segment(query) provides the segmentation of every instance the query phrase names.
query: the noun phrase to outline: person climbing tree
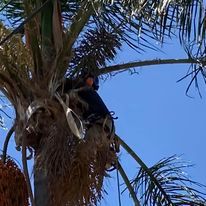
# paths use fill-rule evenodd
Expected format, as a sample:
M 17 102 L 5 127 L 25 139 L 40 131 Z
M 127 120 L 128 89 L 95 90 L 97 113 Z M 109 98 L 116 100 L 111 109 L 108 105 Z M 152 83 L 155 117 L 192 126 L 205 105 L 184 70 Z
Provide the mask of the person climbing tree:
M 88 105 L 87 109 L 82 112 L 82 118 L 86 126 L 86 130 L 85 139 L 89 141 L 93 140 L 94 141 L 98 141 L 100 145 L 106 145 L 109 147 L 108 154 L 104 156 L 106 157 L 105 163 L 106 163 L 105 167 L 108 169 L 113 166 L 115 169 L 116 161 L 116 153 L 119 152 L 119 144 L 115 137 L 115 131 L 113 118 L 110 112 L 105 104 L 97 92 L 99 88 L 99 80 L 96 76 L 91 73 L 83 73 L 77 82 L 76 80 L 70 81 L 72 80 L 67 80 L 64 89 L 73 89 L 78 91 L 78 97 L 84 102 Z
M 96 120 L 100 118 L 104 118 L 108 115 L 109 118 L 112 119 L 110 112 L 97 92 L 99 88 L 99 81 L 97 76 L 96 78 L 93 74 L 89 73 L 83 73 L 79 78 L 75 79 L 65 79 L 62 86 L 58 89 L 62 94 L 76 92 L 81 100 L 85 102 L 88 106 L 88 108 L 82 115 L 83 119 L 91 122 Z
M 81 90 L 79 90 L 78 94 L 82 100 L 84 100 L 88 105 L 88 109 L 83 115 L 84 119 L 86 119 L 92 122 L 101 118 L 106 118 L 104 117 L 108 116 L 108 118 L 112 119 L 110 113 L 108 109 L 101 98 L 97 92 L 97 91 L 99 87 L 98 77 L 96 77 L 92 74 L 88 73 L 90 74 L 86 74 L 83 78 L 83 82 L 84 86 Z

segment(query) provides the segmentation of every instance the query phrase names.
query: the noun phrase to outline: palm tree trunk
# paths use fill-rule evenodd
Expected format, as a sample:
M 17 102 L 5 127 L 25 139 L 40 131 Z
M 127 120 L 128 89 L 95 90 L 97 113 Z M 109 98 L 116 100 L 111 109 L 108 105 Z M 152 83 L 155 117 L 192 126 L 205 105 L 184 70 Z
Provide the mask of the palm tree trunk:
M 52 206 L 49 203 L 49 197 L 48 182 L 48 178 L 46 174 L 46 169 L 42 167 L 37 169 L 34 165 L 34 192 L 35 206 Z M 37 161 L 36 158 L 36 154 L 35 157 L 35 162 Z

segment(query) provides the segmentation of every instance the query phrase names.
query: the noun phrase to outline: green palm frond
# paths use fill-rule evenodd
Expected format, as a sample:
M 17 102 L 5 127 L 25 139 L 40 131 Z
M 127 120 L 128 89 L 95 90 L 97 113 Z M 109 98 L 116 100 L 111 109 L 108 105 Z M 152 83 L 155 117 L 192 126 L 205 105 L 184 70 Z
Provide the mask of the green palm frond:
M 149 169 L 151 173 L 150 176 L 142 167 L 139 171 L 136 177 L 131 183 L 135 189 L 136 193 L 141 194 L 139 198 L 143 201 L 143 205 L 152 205 L 162 206 L 171 205 L 169 206 L 176 205 L 189 206 L 193 205 L 198 206 L 203 206 L 206 200 L 203 196 L 204 194 L 199 191 L 198 192 L 198 188 L 203 186 L 189 179 L 187 175 L 183 171 L 184 168 L 190 166 L 182 162 L 181 162 L 177 156 L 172 156 L 168 158 L 163 159 Z M 154 179 L 156 179 L 159 185 L 156 185 Z M 140 192 L 143 188 L 143 194 Z
M 1 128 L 5 128 L 5 124 L 4 119 L 0 114 L 0 126 Z
M 205 4 L 203 0 L 177 0 L 173 1 L 169 0 L 158 0 L 140 1 L 132 0 L 128 1 L 122 0 L 98 0 L 98 7 L 95 7 L 93 16 L 87 26 L 97 27 L 98 25 L 103 23 L 112 27 L 115 29 L 121 28 L 123 32 L 121 37 L 124 42 L 128 43 L 131 47 L 136 48 L 151 47 L 150 44 L 151 40 L 164 42 L 165 37 L 169 37 L 174 34 L 175 30 L 178 30 L 180 39 L 182 44 L 189 41 L 194 41 L 201 46 L 203 46 L 205 39 L 206 16 L 205 15 L 204 8 Z M 71 25 L 72 18 L 77 12 L 81 6 L 82 2 L 87 2 L 83 0 L 75 1 L 62 0 L 61 2 L 62 16 L 64 20 L 64 24 L 67 28 Z M 16 24 L 24 18 L 24 15 L 21 0 L 13 0 L 5 9 L 5 14 L 12 24 Z M 5 4 L 9 2 L 9 0 L 4 0 Z M 31 3 L 35 4 L 35 0 L 31 1 Z
M 6 124 L 7 120 L 11 120 L 12 118 L 9 113 L 13 112 L 12 111 L 11 106 L 6 97 L 0 92 L 0 127 L 4 129 L 6 129 Z
M 72 56 L 72 52 L 73 48 L 80 36 L 85 27 L 88 23 L 90 18 L 94 11 L 94 7 L 99 3 L 95 1 L 93 5 L 90 1 L 82 1 L 78 10 L 74 15 L 71 20 L 70 26 L 67 28 L 65 30 L 62 41 L 62 47 L 56 55 L 55 61 L 49 76 L 51 76 L 52 77 L 48 79 L 54 79 L 51 81 L 56 82 L 57 82 L 66 74 L 68 67 L 70 60 L 71 62 Z
M 205 42 L 205 15 L 204 10 L 205 4 L 203 1 L 193 0 L 186 1 L 184 0 L 179 1 L 161 0 L 139 1 L 132 0 L 130 1 L 108 1 L 104 0 L 99 16 L 97 16 L 97 21 L 101 15 L 100 21 L 106 22 L 106 23 L 115 27 L 121 26 L 124 30 L 124 36 L 122 37 L 125 42 L 130 43 L 130 46 L 137 45 L 136 41 L 141 46 L 149 46 L 148 42 L 151 42 L 152 39 L 157 41 L 164 42 L 165 37 L 169 37 L 173 35 L 177 30 L 179 33 L 179 37 L 182 44 L 193 41 L 201 45 Z M 108 4 L 112 2 L 112 5 Z
M 104 35 L 108 36 L 108 30 L 113 31 L 113 39 L 120 44 L 126 43 L 131 47 L 140 52 L 145 48 L 158 49 L 153 45 L 156 45 L 156 41 L 163 42 L 166 37 L 171 37 L 175 31 L 179 31 L 179 38 L 184 47 L 185 51 L 188 53 L 187 46 L 192 44 L 190 58 L 200 60 L 200 64 L 195 64 L 191 65 L 191 70 L 192 78 L 186 90 L 187 94 L 193 82 L 199 91 L 197 77 L 201 74 L 205 83 L 205 32 L 206 20 L 204 10 L 205 2 L 202 0 L 182 0 L 178 1 L 162 0 L 138 1 L 132 0 L 128 1 L 106 0 L 95 1 L 95 5 L 90 6 L 93 2 L 83 0 L 75 1 L 70 1 L 66 0 L 60 1 L 61 7 L 56 14 L 55 18 L 48 6 L 53 7 L 51 2 L 42 9 L 41 8 L 45 1 L 29 0 L 29 9 L 27 9 L 28 2 L 21 0 L 4 0 L 1 6 L 1 13 L 7 17 L 12 25 L 19 26 L 32 12 L 36 13 L 33 17 L 27 21 L 27 26 L 22 30 L 26 34 L 32 55 L 34 67 L 34 73 L 37 79 L 44 73 L 48 78 L 47 82 L 53 79 L 53 75 L 57 74 L 57 81 L 63 77 L 66 73 L 70 75 L 84 68 L 95 70 L 101 67 L 105 67 L 106 62 L 113 59 L 118 50 L 112 48 L 119 48 L 112 44 L 107 49 L 104 45 L 110 45 L 106 41 L 98 40 L 101 35 L 96 33 L 101 29 L 107 31 Z M 63 19 L 64 33 L 59 23 L 61 18 Z M 85 50 L 90 44 L 93 45 L 89 53 Z M 47 19 L 44 14 L 41 18 L 35 18 L 48 11 Z M 72 46 L 74 49 L 74 55 L 71 54 Z M 81 41 L 79 48 L 75 46 Z M 96 43 L 91 44 L 91 40 Z M 111 58 L 106 56 L 111 54 Z M 54 63 L 51 68 L 52 61 Z M 39 9 L 37 13 L 34 12 Z
M 163 159 L 153 166 L 149 168 L 125 142 L 121 138 L 117 136 L 120 142 L 120 144 L 134 159 L 140 166 L 140 168 L 136 176 L 130 183 L 142 204 L 144 206 L 149 206 L 147 205 L 156 206 L 204 206 L 206 201 L 206 192 L 201 192 L 206 190 L 206 186 L 191 180 L 184 171 L 184 169 L 192 165 L 190 165 L 180 160 L 180 158 L 175 155 L 168 158 Z
M 193 42 L 189 43 L 191 44 L 187 44 L 183 47 L 186 52 L 188 56 L 188 58 L 193 60 L 194 62 L 195 60 L 194 64 L 191 64 L 186 75 L 181 78 L 176 82 L 178 82 L 182 81 L 189 77 L 190 77 L 190 80 L 186 90 L 185 93 L 187 96 L 191 97 L 189 94 L 190 89 L 192 85 L 194 85 L 198 92 L 200 97 L 202 97 L 201 92 L 202 94 L 201 89 L 199 86 L 200 81 L 203 81 L 203 84 L 206 84 L 206 66 L 205 68 L 206 62 L 205 45 L 201 47 L 200 47 Z
M 194 0 L 184 0 L 176 1 L 164 0 L 160 0 L 138 1 L 132 0 L 130 1 L 113 1 L 112 6 L 107 6 L 107 11 L 106 9 L 105 13 L 113 14 L 116 19 L 120 18 L 113 12 L 117 11 L 116 12 L 121 18 L 121 20 L 125 19 L 125 20 L 130 27 L 126 27 L 128 32 L 139 31 L 144 31 L 144 29 L 148 29 L 153 32 L 154 36 L 158 39 L 162 41 L 165 35 L 170 35 L 174 29 L 178 28 L 180 32 L 180 38 L 183 40 L 196 40 L 205 39 L 204 29 L 205 27 L 205 16 L 204 9 L 205 3 L 201 0 L 202 1 Z M 107 0 L 103 2 L 108 2 Z
M 25 17 L 24 9 L 23 0 L 2 0 L 1 4 L 0 5 L 0 13 L 1 11 L 3 15 L 5 15 L 13 27 L 17 26 L 24 20 L 26 16 Z M 78 10 L 80 7 L 80 3 L 81 1 L 72 0 L 72 1 L 65 0 L 61 0 L 61 10 L 65 21 L 71 21 L 71 20 L 74 15 Z M 29 3 L 35 9 L 37 5 L 41 4 L 39 3 L 41 2 L 45 2 L 42 0 L 43 1 L 35 0 L 30 0 Z
M 21 23 L 24 17 L 25 17 L 24 13 L 24 9 L 23 2 L 22 0 L 3 0 L 2 3 L 1 8 L 0 8 L 2 11 L 2 15 L 5 15 L 9 21 L 9 22 L 12 26 L 16 26 L 17 24 Z
M 91 29 L 85 32 L 84 37 L 83 35 L 82 40 L 79 45 L 74 49 L 74 53 L 73 58 L 70 63 L 70 66 L 68 70 L 69 73 L 73 72 L 72 73 L 85 69 L 88 71 L 97 72 L 100 67 L 105 66 L 106 66 L 106 63 L 112 61 L 115 57 L 117 53 L 117 52 L 121 47 L 120 37 L 117 33 L 110 29 L 106 29 L 103 27 L 101 27 L 97 29 Z
M 0 59 L 1 57 L 0 66 L 0 88 L 2 92 L 9 100 L 13 105 L 17 105 L 17 99 L 19 98 L 23 101 L 29 93 L 30 84 L 31 82 L 32 66 L 32 59 L 30 54 L 28 50 L 22 40 L 22 39 L 20 35 L 16 35 L 8 41 L 6 45 L 5 43 L 0 49 Z M 0 40 L 4 38 L 10 31 L 4 27 L 2 23 L 0 23 Z

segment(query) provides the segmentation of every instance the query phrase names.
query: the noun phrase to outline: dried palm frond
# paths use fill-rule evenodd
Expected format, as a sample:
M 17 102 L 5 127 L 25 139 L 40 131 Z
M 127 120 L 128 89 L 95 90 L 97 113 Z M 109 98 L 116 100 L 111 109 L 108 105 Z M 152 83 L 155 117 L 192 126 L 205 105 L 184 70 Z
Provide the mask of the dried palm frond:
M 23 30 L 23 32 L 25 35 L 25 39 L 26 45 L 30 52 L 32 57 L 33 64 L 33 68 L 32 77 L 36 79 L 36 81 L 40 80 L 41 77 L 43 72 L 42 69 L 42 58 L 40 48 L 40 43 L 39 43 L 41 38 L 40 31 L 40 19 L 39 15 L 35 14 L 31 19 L 31 15 L 29 21 L 22 23 L 18 30 Z M 32 14 L 33 8 L 34 10 L 39 3 L 35 1 L 22 1 L 21 5 L 23 5 L 23 8 L 24 16 L 28 16 Z
M 55 49 L 56 53 L 60 53 L 59 52 L 63 47 L 63 30 L 61 10 L 61 6 L 59 1 L 55 1 L 57 2 L 54 2 L 54 8 L 52 20 L 53 24 L 52 25 L 53 29 L 52 33 L 53 31 L 53 39 L 55 47 Z
M 25 178 L 23 174 L 18 167 L 14 161 L 10 159 L 7 159 L 5 164 L 3 163 L 1 159 L 0 160 L 0 204 L 6 206 L 27 206 L 29 205 L 27 188 Z
M 40 145 L 40 148 L 37 152 L 36 166 L 37 170 L 43 165 L 45 166 L 49 180 L 50 192 L 51 198 L 54 205 L 64 204 L 69 205 L 95 205 L 102 199 L 103 185 L 103 180 L 106 174 L 105 168 L 107 159 L 106 159 L 109 152 L 109 147 L 108 142 L 104 142 L 107 137 L 103 135 L 94 137 L 94 139 L 90 139 L 85 142 L 83 140 L 79 141 L 76 137 L 73 136 L 69 130 L 62 131 L 59 127 L 63 128 L 61 123 L 59 126 L 55 123 L 51 123 L 48 129 L 47 125 L 47 138 L 42 138 Z

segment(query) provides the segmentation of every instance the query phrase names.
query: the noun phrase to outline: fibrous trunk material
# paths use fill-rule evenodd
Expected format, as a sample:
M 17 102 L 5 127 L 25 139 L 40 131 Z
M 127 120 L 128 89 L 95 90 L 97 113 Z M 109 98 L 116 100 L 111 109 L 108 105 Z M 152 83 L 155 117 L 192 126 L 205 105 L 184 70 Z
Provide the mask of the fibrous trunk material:
M 48 100 L 48 104 L 43 110 L 42 108 L 34 113 L 27 123 L 22 138 L 26 138 L 27 146 L 32 146 L 35 151 L 34 182 L 35 200 L 36 206 L 70 206 L 96 205 L 101 200 L 103 193 L 103 181 L 106 175 L 106 166 L 112 155 L 110 147 L 111 141 L 107 138 L 108 134 L 103 128 L 104 119 L 100 125 L 101 119 L 96 125 L 95 123 L 89 128 L 85 128 L 85 137 L 81 140 L 73 134 L 70 129 L 63 109 L 57 102 L 56 100 Z M 78 113 L 74 106 L 72 109 Z

